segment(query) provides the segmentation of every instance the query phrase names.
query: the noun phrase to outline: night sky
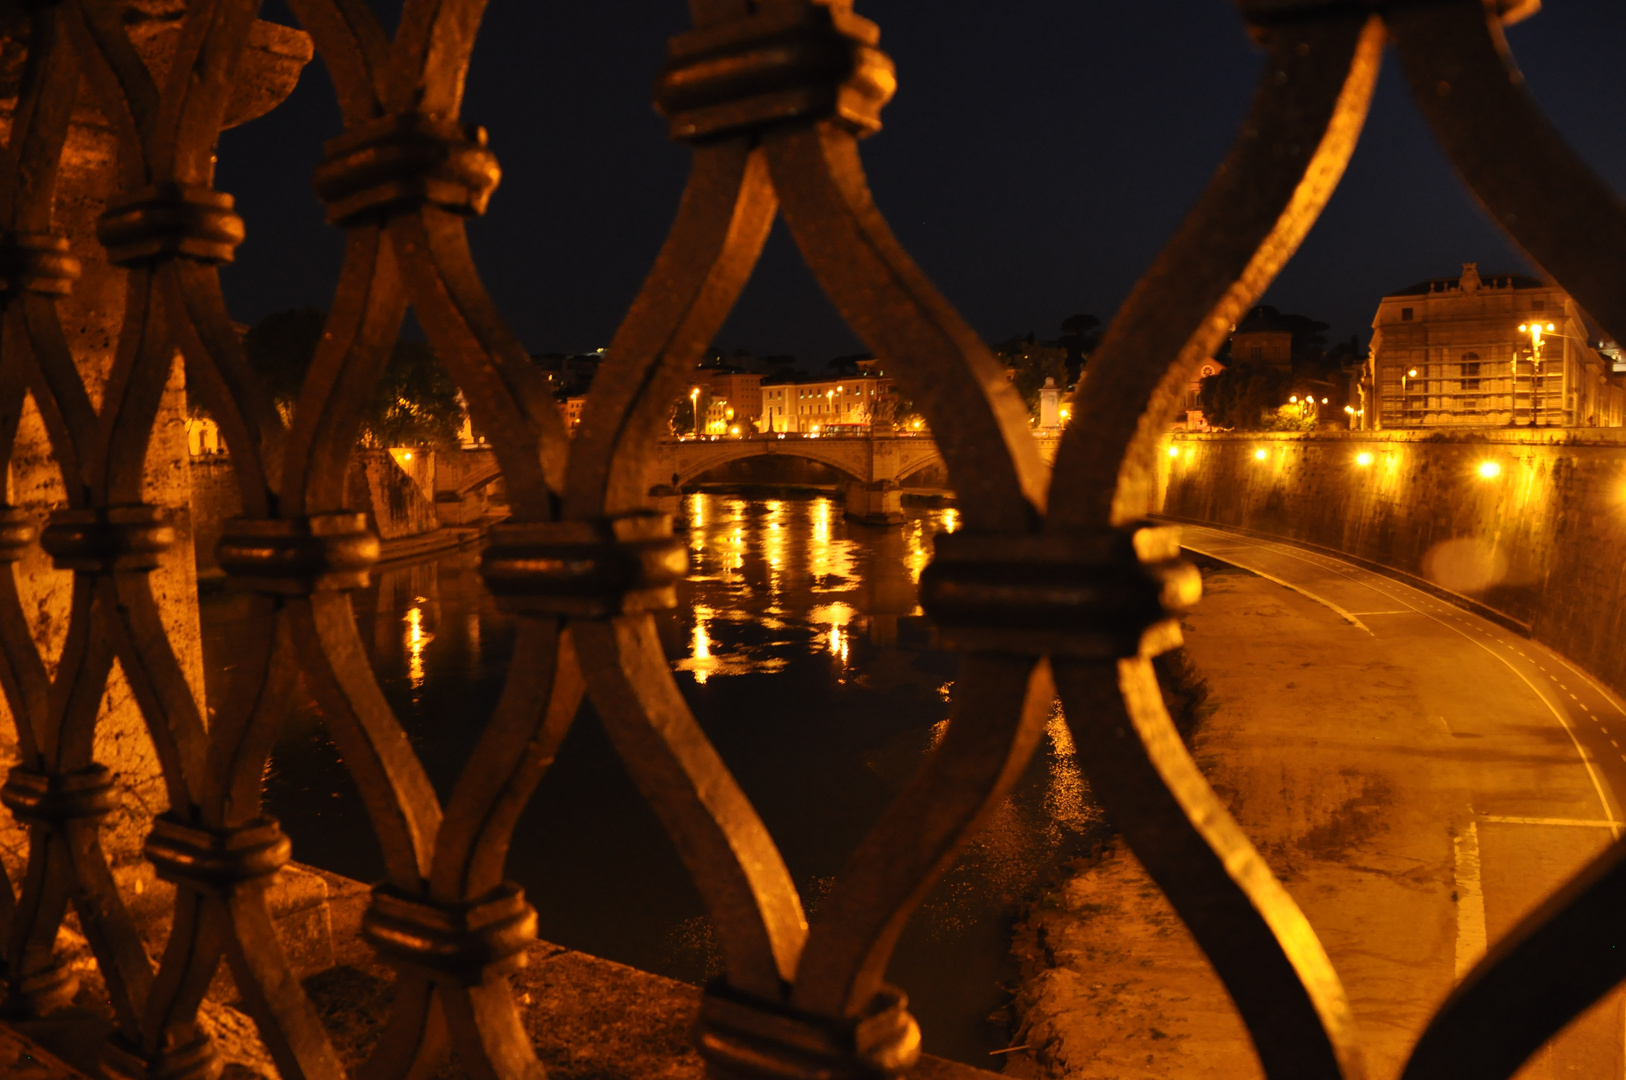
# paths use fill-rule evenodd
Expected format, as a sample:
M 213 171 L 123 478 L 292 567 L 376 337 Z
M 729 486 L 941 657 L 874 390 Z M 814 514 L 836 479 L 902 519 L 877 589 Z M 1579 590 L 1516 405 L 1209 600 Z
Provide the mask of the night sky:
M 904 245 L 977 330 L 992 342 L 1030 331 L 1047 338 L 1076 311 L 1109 318 L 1196 198 L 1244 115 L 1261 59 L 1227 0 L 1010 0 L 1000 3 L 858 0 L 857 11 L 881 24 L 882 46 L 896 61 L 901 88 L 863 152 L 877 200 Z M 669 142 L 649 98 L 667 38 L 688 26 L 681 0 L 491 0 L 470 74 L 463 119 L 486 126 L 505 174 L 488 213 L 470 232 L 487 285 L 520 338 L 532 352 L 590 350 L 607 343 L 664 238 L 686 175 L 688 151 Z M 1477 260 L 1482 272 L 1532 271 L 1459 185 L 1409 101 L 1393 58 L 1387 61 L 1362 143 L 1330 208 L 1265 301 L 1333 324 L 1330 337 L 1366 339 L 1381 294 Z M 328 304 L 340 261 L 341 235 L 324 223 L 309 181 L 323 141 L 341 127 L 320 57 L 278 111 L 223 136 L 217 186 L 236 195 L 249 235 L 223 277 L 235 318 L 250 323 L 277 309 Z M 1626 83 L 1619 58 L 1626 43 L 1626 5 L 1616 0 L 1548 0 L 1547 9 L 1508 32 L 1531 88 L 1562 132 L 1617 190 L 1626 192 Z M 809 368 L 862 347 L 821 294 L 781 227 L 717 345 L 797 357 Z M 280 0 L 268 0 L 263 17 L 294 24 Z M 1518 132 L 1508 132 L 1508 153 L 1518 153 Z

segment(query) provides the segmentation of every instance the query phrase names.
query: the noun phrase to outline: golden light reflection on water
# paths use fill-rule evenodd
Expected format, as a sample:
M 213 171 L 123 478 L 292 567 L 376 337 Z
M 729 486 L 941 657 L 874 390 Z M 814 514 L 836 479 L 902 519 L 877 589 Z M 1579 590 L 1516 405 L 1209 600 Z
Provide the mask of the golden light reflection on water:
M 831 655 L 840 661 L 844 669 L 850 659 L 851 647 L 850 627 L 859 613 L 847 603 L 838 602 L 814 607 L 808 614 L 808 620 L 812 623 L 829 628 L 825 633 Z
M 423 609 L 415 604 L 402 619 L 406 625 L 404 638 L 408 657 L 408 684 L 415 690 L 421 688 L 425 679 L 424 649 L 435 636 L 423 628 Z
M 697 683 L 704 684 L 715 666 L 715 660 L 711 652 L 710 622 L 713 612 L 708 606 L 696 604 L 694 608 L 694 623 L 691 648 L 691 666 L 687 669 L 692 672 Z
M 925 521 L 916 520 L 908 526 L 906 565 L 912 581 L 918 586 L 921 573 L 930 559 L 930 552 L 927 547 Z

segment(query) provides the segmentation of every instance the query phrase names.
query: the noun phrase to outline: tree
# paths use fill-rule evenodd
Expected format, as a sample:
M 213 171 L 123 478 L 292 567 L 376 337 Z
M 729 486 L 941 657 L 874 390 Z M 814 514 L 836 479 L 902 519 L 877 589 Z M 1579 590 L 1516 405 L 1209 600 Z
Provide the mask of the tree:
M 1103 327 L 1100 319 L 1090 314 L 1080 313 L 1065 318 L 1060 325 L 1061 335 L 1054 344 L 1067 352 L 1068 383 L 1076 383 L 1084 366 L 1099 344 Z
M 1292 374 L 1282 369 L 1234 360 L 1230 366 L 1202 380 L 1199 389 L 1199 401 L 1208 423 L 1215 427 L 1239 430 L 1265 430 L 1274 428 L 1277 411 L 1289 399 Z
M 1064 349 L 1036 341 L 1031 332 L 998 345 L 995 349 L 996 356 L 1008 367 L 1013 369 L 1013 385 L 1027 406 L 1031 417 L 1037 419 L 1041 392 L 1047 379 L 1053 379 L 1056 386 L 1063 389 L 1068 385 L 1067 354 Z
M 464 413 L 456 385 L 425 341 L 397 341 L 364 417 L 358 442 L 367 446 L 444 446 L 456 442 Z M 312 307 L 274 313 L 253 326 L 244 337 L 245 355 L 285 418 L 291 415 L 325 328 L 326 314 Z
M 427 342 L 397 340 L 363 424 L 362 440 L 365 444 L 382 447 L 401 446 L 449 446 L 456 443 L 463 418 L 463 407 L 456 384 L 442 366 Z

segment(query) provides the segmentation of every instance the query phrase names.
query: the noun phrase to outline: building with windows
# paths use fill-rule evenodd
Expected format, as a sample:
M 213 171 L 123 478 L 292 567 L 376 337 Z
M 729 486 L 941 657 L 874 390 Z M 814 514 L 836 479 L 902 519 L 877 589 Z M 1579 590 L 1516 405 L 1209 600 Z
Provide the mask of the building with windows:
M 1522 275 L 1479 276 L 1476 264 L 1466 263 L 1459 278 L 1427 280 L 1382 298 L 1374 320 L 1372 345 L 1360 386 L 1362 423 L 1369 428 L 1554 426 L 1561 427 L 1619 427 L 1626 421 L 1626 389 L 1589 333 L 1584 316 L 1573 300 L 1559 287 Z
M 1230 341 L 1230 357 L 1235 360 L 1287 370 L 1291 370 L 1293 357 L 1293 334 L 1291 330 L 1280 325 L 1271 317 L 1274 309 L 1256 307 L 1234 328 Z
M 732 368 L 700 372 L 699 380 L 710 403 L 705 410 L 706 430 L 707 434 L 729 434 L 737 427 L 741 433 L 749 434 L 761 429 L 760 422 L 763 415 L 763 374 Z
M 763 431 L 816 433 L 833 427 L 870 426 L 878 403 L 883 396 L 892 394 L 892 380 L 873 369 L 859 374 L 818 378 L 789 376 L 770 378 L 762 384 Z

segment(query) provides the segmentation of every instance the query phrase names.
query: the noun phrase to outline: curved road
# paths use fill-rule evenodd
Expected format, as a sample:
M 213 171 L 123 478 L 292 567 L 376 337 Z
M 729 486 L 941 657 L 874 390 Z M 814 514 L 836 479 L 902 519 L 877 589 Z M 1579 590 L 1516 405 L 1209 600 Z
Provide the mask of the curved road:
M 1197 751 L 1239 818 L 1311 917 L 1344 978 L 1373 1054 L 1372 1074 L 1394 1075 L 1429 1012 L 1496 939 L 1626 828 L 1626 704 L 1556 652 L 1393 578 L 1305 548 L 1182 524 L 1183 543 L 1190 551 L 1258 576 L 1222 569 L 1205 573 L 1208 597 L 1186 621 L 1188 650 L 1211 687 L 1218 712 L 1198 740 Z M 1619 995 L 1599 1005 L 1531 1060 L 1521 1077 L 1621 1077 L 1626 1067 L 1626 1017 Z

